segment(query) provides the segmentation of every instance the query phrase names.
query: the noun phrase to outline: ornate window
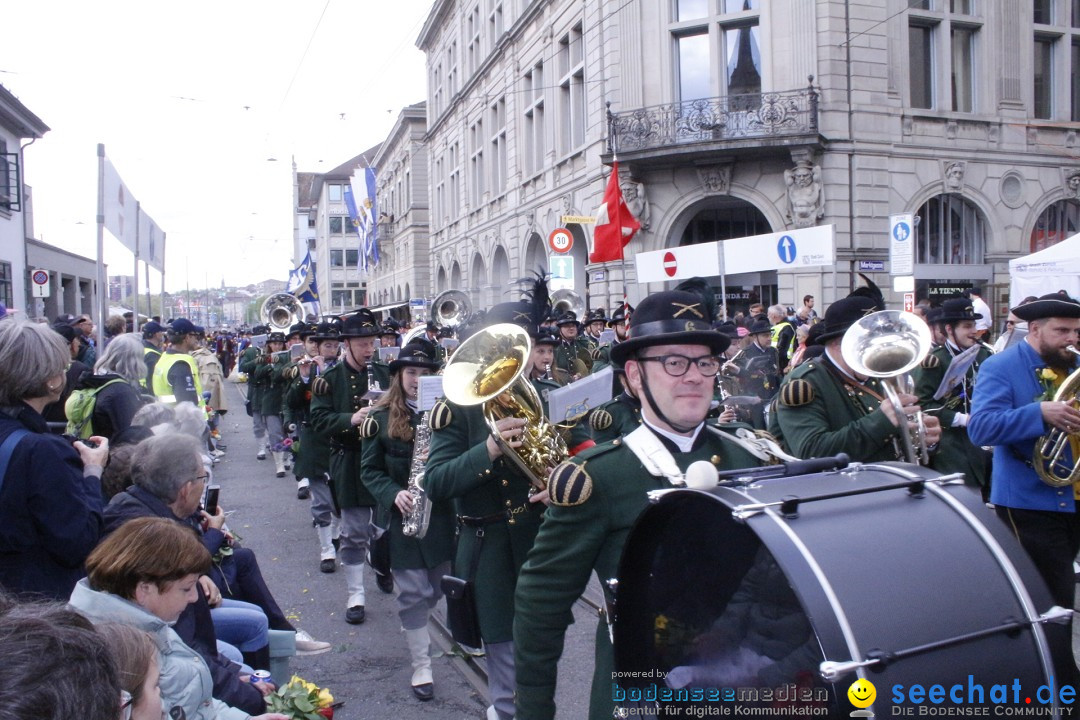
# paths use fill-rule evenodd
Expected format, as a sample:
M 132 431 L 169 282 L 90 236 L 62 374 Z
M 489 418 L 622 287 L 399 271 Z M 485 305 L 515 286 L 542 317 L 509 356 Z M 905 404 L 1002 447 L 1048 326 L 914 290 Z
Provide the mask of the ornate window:
M 675 0 L 673 20 L 669 27 L 672 37 L 676 78 L 674 84 L 679 93 L 678 99 L 683 102 L 711 97 L 760 93 L 762 88 L 762 66 L 760 46 L 760 0 Z
M 983 22 L 979 9 L 979 0 L 921 0 L 911 4 L 909 11 L 909 86 L 911 107 L 970 113 L 976 110 L 979 101 L 974 92 L 979 35 Z
M 1030 252 L 1036 252 L 1056 244 L 1080 231 L 1080 202 L 1072 199 L 1064 199 L 1056 202 L 1048 206 L 1040 215 L 1032 231 L 1030 241 Z
M 915 218 L 916 262 L 922 264 L 982 264 L 984 260 L 986 229 L 985 219 L 977 207 L 959 194 L 943 194 L 930 199 L 919 208 Z

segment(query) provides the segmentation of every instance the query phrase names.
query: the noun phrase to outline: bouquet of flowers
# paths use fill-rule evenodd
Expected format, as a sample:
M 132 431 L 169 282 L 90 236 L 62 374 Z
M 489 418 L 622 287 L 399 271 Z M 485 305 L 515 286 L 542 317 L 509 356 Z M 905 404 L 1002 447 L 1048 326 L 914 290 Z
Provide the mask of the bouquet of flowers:
M 320 720 L 333 718 L 334 698 L 328 689 L 318 687 L 314 684 L 294 675 L 289 682 L 266 697 L 269 712 L 280 713 L 286 715 L 294 720 Z
M 1052 369 L 1048 367 L 1037 371 L 1037 378 L 1044 391 L 1041 395 L 1035 398 L 1035 402 L 1053 400 L 1056 390 L 1059 385 L 1059 378 L 1056 372 Z

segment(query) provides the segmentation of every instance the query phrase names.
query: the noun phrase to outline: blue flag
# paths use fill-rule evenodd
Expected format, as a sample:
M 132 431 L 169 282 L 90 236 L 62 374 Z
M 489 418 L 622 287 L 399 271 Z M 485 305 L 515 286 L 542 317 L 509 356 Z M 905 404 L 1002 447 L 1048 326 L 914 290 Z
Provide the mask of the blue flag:
M 319 297 L 315 274 L 311 269 L 311 256 L 309 250 L 304 259 L 290 274 L 287 288 L 287 292 L 296 296 L 301 302 L 319 304 Z
M 357 233 L 360 242 L 358 268 L 363 273 L 379 265 L 377 238 L 376 210 L 377 206 L 375 169 L 369 167 L 363 169 L 363 182 L 355 175 L 351 184 L 345 187 L 345 200 L 351 222 Z

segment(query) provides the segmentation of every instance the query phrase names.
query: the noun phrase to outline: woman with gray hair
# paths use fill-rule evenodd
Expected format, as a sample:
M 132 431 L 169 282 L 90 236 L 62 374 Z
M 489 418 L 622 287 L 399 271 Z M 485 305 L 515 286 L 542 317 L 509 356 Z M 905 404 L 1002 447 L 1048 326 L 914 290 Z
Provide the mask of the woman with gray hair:
M 112 439 L 131 425 L 135 414 L 149 398 L 140 394 L 140 379 L 145 371 L 143 343 L 133 335 L 120 335 L 107 345 L 103 355 L 96 362 L 93 373 L 86 373 L 78 380 L 75 389 L 66 402 L 65 409 L 68 420 L 68 433 L 80 437 L 88 437 L 95 434 Z
M 65 601 L 82 573 L 83 562 L 100 537 L 102 520 L 101 474 L 108 455 L 108 439 L 98 436 L 72 443 L 50 432 L 41 410 L 61 396 L 70 355 L 63 338 L 46 325 L 34 324 L 21 319 L 8 319 L 0 324 L 0 586 L 18 595 L 39 595 Z

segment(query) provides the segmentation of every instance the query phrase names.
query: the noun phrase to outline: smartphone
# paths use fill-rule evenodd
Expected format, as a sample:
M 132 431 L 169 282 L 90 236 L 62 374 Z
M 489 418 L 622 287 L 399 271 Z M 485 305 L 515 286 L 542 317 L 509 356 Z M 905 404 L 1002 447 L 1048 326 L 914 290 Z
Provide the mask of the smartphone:
M 212 516 L 216 515 L 218 508 L 218 504 L 220 489 L 220 485 L 209 485 L 207 488 L 206 494 L 203 505 L 203 508 L 206 513 Z

